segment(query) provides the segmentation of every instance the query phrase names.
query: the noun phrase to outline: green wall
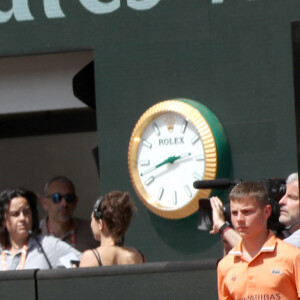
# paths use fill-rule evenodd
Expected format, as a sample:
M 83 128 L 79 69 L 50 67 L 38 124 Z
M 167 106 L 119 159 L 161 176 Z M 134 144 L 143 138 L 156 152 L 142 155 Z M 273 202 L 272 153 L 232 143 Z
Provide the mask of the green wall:
M 15 15 L 4 21 L 15 0 L 2 0 L 0 6 L 0 34 L 1 40 L 0 55 L 5 56 L 90 49 L 94 50 L 101 179 L 101 189 L 104 194 L 113 189 L 129 190 L 134 197 L 138 212 L 128 233 L 127 242 L 142 250 L 150 261 L 185 260 L 220 256 L 222 252 L 219 238 L 197 230 L 197 214 L 182 220 L 176 221 L 166 220 L 151 214 L 138 200 L 131 186 L 127 168 L 127 149 L 131 132 L 140 115 L 149 107 L 159 101 L 175 98 L 189 98 L 200 102 L 213 111 L 223 125 L 230 144 L 232 160 L 232 179 L 258 179 L 276 177 L 285 177 L 297 168 L 293 86 L 293 77 L 290 21 L 300 18 L 300 0 L 225 0 L 216 5 L 214 1 L 184 0 L 161 0 L 150 9 L 139 10 L 129 8 L 126 1 L 120 1 L 120 8 L 110 13 L 94 13 L 87 10 L 82 3 L 94 3 L 94 9 L 99 5 L 99 1 L 46 0 L 42 1 L 24 0 L 18 2 L 28 5 L 32 18 L 25 21 L 25 8 L 15 7 Z M 58 18 L 58 5 L 65 16 Z

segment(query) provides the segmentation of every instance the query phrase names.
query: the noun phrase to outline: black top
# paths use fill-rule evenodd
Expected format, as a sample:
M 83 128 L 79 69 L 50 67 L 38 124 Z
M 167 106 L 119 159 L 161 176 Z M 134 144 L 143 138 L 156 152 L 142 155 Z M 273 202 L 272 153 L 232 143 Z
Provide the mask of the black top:
M 99 252 L 98 253 L 97 249 L 92 249 L 93 252 L 98 262 L 99 266 L 102 266 L 102 263 Z

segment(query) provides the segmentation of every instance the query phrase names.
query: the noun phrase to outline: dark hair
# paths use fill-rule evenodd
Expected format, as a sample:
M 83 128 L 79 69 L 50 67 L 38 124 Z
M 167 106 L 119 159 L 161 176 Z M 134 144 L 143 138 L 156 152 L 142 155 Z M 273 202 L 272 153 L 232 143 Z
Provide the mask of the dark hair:
M 36 233 L 40 233 L 39 226 L 39 219 L 37 207 L 37 195 L 33 192 L 25 189 L 19 188 L 13 188 L 4 190 L 0 194 L 0 222 L 1 226 L 0 237 L 0 243 L 5 246 L 8 246 L 10 242 L 9 239 L 9 235 L 7 230 L 4 225 L 5 216 L 9 208 L 10 203 L 13 198 L 19 197 L 23 197 L 27 200 L 31 210 L 32 214 L 32 232 Z
M 229 195 L 229 199 L 234 202 L 236 201 L 238 202 L 243 201 L 244 198 L 253 198 L 261 207 L 265 207 L 268 203 L 268 191 L 266 187 L 263 183 L 251 181 L 245 181 L 235 186 L 232 190 Z
M 113 191 L 102 197 L 100 197 L 97 201 L 99 206 L 94 208 L 94 216 L 96 211 L 102 212 L 101 213 L 99 218 L 104 220 L 108 229 L 113 236 L 118 237 L 124 237 L 125 233 L 129 226 L 133 213 L 136 209 L 132 202 L 130 194 L 127 192 Z M 101 201 L 98 200 L 101 199 Z

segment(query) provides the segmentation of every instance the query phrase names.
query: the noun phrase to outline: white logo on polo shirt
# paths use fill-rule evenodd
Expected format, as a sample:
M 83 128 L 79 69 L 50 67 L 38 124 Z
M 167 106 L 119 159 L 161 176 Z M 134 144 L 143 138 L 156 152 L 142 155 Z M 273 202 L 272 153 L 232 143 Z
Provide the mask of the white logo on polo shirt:
M 282 271 L 278 269 L 274 268 L 275 269 L 272 269 L 271 273 L 276 275 L 277 274 L 282 274 Z

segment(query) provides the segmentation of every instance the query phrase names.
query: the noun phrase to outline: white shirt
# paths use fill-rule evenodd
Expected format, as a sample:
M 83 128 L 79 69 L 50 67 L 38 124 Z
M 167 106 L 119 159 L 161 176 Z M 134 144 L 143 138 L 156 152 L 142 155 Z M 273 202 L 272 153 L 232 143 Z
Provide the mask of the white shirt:
M 288 237 L 284 239 L 284 241 L 298 248 L 300 248 L 300 229 L 297 230 Z
M 38 235 L 37 238 L 42 246 L 53 268 L 63 267 L 62 263 L 60 262 L 60 258 L 68 254 L 73 253 L 80 261 L 81 257 L 81 252 L 75 249 L 68 244 L 55 237 L 49 236 Z M 41 249 L 36 240 L 32 237 L 30 237 L 28 243 L 28 249 L 24 269 L 50 269 L 44 254 Z M 15 270 L 19 268 L 20 261 L 22 249 L 20 249 L 13 257 L 8 250 L 4 250 L 0 246 L 0 252 L 5 251 L 6 255 L 6 260 L 7 270 Z M 2 262 L 0 265 L 0 270 L 2 270 Z

